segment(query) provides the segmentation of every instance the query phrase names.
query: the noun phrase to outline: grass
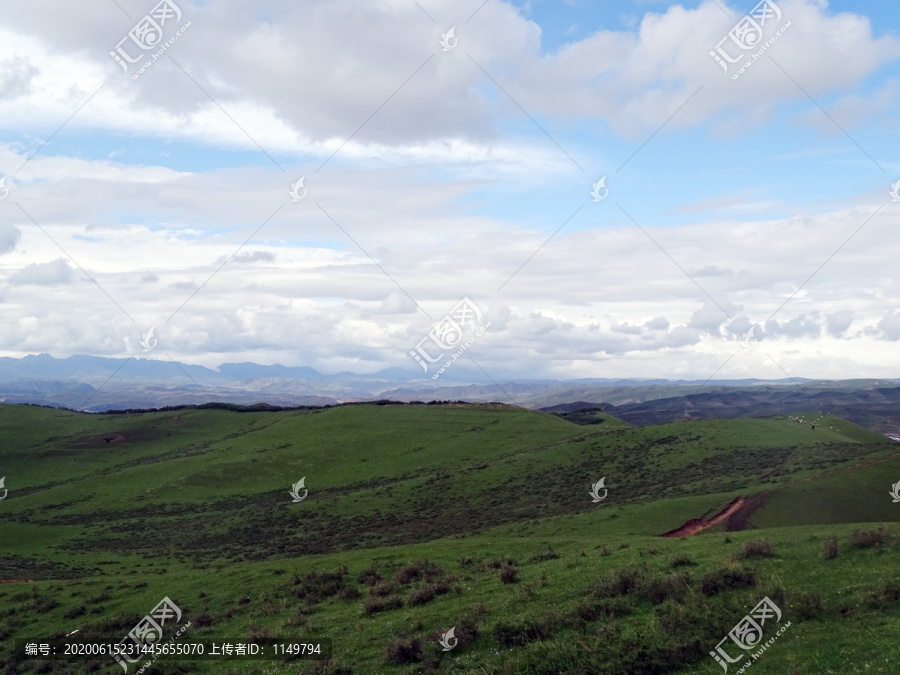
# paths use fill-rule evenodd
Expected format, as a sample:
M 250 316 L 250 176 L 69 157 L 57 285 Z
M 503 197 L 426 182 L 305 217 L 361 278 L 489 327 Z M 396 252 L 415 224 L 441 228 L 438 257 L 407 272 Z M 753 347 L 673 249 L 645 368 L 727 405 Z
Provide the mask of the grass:
M 0 504 L 0 577 L 36 580 L 27 584 L 0 584 L 0 670 L 37 673 L 37 669 L 9 663 L 12 638 L 62 635 L 78 628 L 80 635 L 119 639 L 165 595 L 182 607 L 193 637 L 330 637 L 336 654 L 330 663 L 249 661 L 239 665 L 161 660 L 157 672 L 313 673 L 426 672 L 532 673 L 711 672 L 718 668 L 707 653 L 764 595 L 774 599 L 793 626 L 753 665 L 757 672 L 897 672 L 900 664 L 892 646 L 900 621 L 900 590 L 894 581 L 898 557 L 897 514 L 878 503 L 883 471 L 868 467 L 834 473 L 871 497 L 855 499 L 857 520 L 807 523 L 803 488 L 833 479 L 827 473 L 886 456 L 892 448 L 875 434 L 838 420 L 826 435 L 782 418 L 683 422 L 639 429 L 609 424 L 574 424 L 550 415 L 499 406 L 362 406 L 274 413 L 187 409 L 136 415 L 84 415 L 27 406 L 0 406 L 0 421 L 10 436 L 0 453 L 11 496 Z M 720 510 L 737 495 L 766 494 L 744 532 L 704 533 L 685 540 L 657 537 L 690 519 Z M 301 504 L 292 504 L 287 487 L 304 475 L 311 494 Z M 605 474 L 610 492 L 604 503 L 592 504 L 589 485 Z M 83 663 L 54 662 L 45 672 L 82 672 Z M 453 626 L 459 643 L 444 653 L 437 640 Z M 779 498 L 781 526 L 760 528 Z M 98 672 L 122 672 L 114 663 L 100 662 Z

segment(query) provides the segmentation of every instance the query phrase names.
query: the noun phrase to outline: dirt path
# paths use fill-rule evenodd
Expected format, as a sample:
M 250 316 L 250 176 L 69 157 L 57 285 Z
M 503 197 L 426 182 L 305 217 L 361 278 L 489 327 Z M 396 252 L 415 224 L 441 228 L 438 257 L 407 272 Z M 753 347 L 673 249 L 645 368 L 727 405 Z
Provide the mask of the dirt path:
M 709 519 L 694 519 L 687 521 L 683 526 L 659 536 L 671 538 L 692 536 L 713 526 L 725 520 L 742 507 L 746 499 L 743 497 L 737 497 L 724 509 L 719 513 Z

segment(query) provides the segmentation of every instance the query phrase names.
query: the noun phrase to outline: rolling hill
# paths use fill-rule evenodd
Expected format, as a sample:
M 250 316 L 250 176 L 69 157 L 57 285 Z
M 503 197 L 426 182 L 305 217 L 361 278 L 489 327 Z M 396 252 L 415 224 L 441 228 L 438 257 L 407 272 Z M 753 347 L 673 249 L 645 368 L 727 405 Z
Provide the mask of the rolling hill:
M 769 596 L 794 625 L 753 667 L 760 673 L 844 672 L 851 663 L 870 672 L 896 672 L 900 663 L 891 645 L 900 621 L 895 571 L 900 543 L 887 525 L 900 519 L 887 491 L 900 477 L 896 443 L 851 422 L 826 415 L 799 424 L 794 413 L 766 418 L 692 420 L 634 427 L 606 413 L 581 410 L 571 419 L 500 404 L 411 405 L 384 403 L 262 412 L 228 405 L 123 414 L 87 414 L 34 406 L 0 405 L 4 443 L 0 456 L 9 494 L 0 504 L 0 580 L 19 582 L 0 586 L 0 664 L 10 672 L 122 672 L 112 660 L 39 662 L 12 655 L 13 639 L 63 636 L 78 628 L 78 639 L 119 639 L 164 596 L 173 599 L 191 622 L 189 638 L 331 638 L 334 656 L 327 661 L 217 663 L 161 657 L 150 672 L 340 673 L 435 672 L 542 673 L 709 672 L 719 669 L 708 652 L 759 599 Z M 662 537 L 690 521 L 708 520 L 739 499 L 745 508 L 690 537 Z M 437 640 L 453 626 L 458 643 L 445 653 Z M 598 503 L 588 493 L 602 476 L 609 494 Z M 308 494 L 296 503 L 288 490 L 303 477 Z M 865 644 L 833 636 L 865 631 Z M 825 557 L 833 536 L 837 554 Z

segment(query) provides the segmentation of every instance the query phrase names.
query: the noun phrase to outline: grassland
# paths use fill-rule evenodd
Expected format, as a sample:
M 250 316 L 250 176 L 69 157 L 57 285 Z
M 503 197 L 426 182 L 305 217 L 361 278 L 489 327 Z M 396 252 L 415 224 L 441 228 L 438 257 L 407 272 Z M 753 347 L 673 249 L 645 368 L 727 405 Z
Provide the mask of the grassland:
M 487 405 L 360 405 L 278 412 L 246 412 L 190 408 L 155 413 L 90 415 L 30 406 L 0 406 L 1 472 L 11 493 L 0 505 L 0 579 L 32 579 L 33 583 L 0 585 L 0 666 L 10 672 L 123 672 L 114 662 L 13 661 L 11 639 L 62 636 L 77 628 L 81 637 L 121 638 L 162 596 L 172 597 L 192 623 L 190 637 L 328 637 L 334 641 L 334 658 L 326 663 L 251 661 L 236 664 L 160 659 L 149 672 L 319 673 L 444 672 L 513 673 L 704 673 L 721 671 L 707 653 L 766 594 L 778 603 L 791 626 L 753 667 L 755 673 L 900 673 L 895 638 L 900 622 L 900 542 L 889 526 L 899 518 L 887 490 L 900 478 L 896 443 L 848 422 L 825 417 L 814 430 L 787 417 L 760 419 L 688 421 L 636 429 L 610 418 L 570 420 L 511 407 Z M 683 540 L 658 536 L 693 518 L 716 513 L 737 496 L 755 500 L 737 532 L 710 531 Z M 443 653 L 436 638 L 455 625 L 458 646 Z M 587 492 L 604 475 L 609 497 L 595 505 Z M 308 498 L 293 504 L 288 489 L 305 476 Z

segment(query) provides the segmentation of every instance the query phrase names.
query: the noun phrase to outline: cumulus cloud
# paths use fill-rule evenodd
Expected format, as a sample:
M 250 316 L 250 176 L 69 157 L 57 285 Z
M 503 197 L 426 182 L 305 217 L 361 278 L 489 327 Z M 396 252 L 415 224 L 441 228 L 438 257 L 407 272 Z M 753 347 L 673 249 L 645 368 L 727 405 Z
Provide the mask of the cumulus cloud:
M 21 237 L 21 231 L 16 227 L 10 224 L 0 222 L 0 255 L 10 252 L 14 250 Z
M 74 279 L 74 273 L 67 260 L 61 258 L 47 263 L 32 263 L 12 275 L 9 279 L 9 283 L 15 285 L 23 285 L 27 284 L 47 286 L 52 286 L 71 283 Z

